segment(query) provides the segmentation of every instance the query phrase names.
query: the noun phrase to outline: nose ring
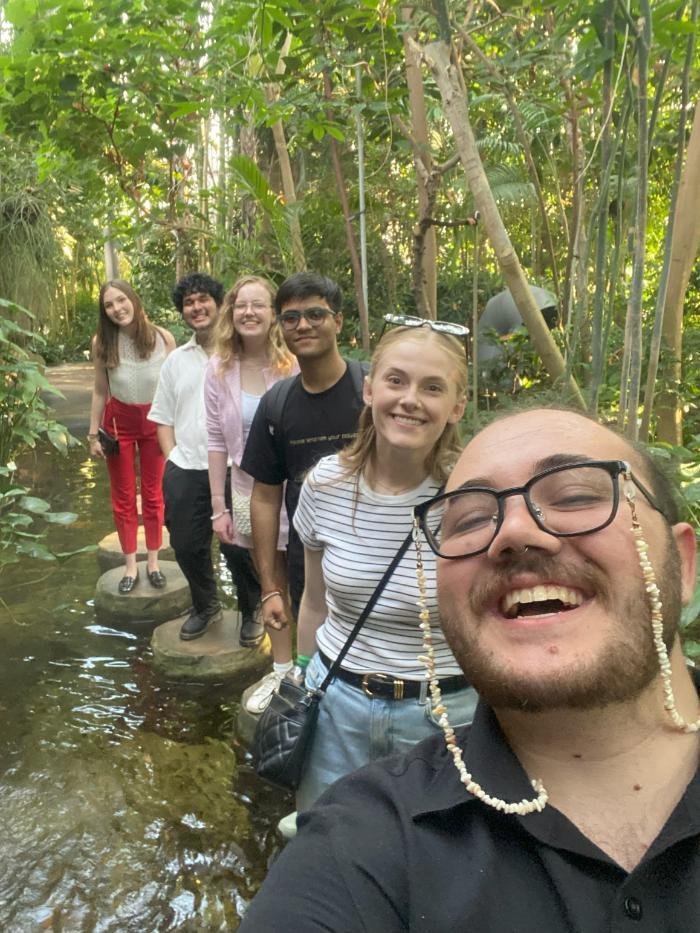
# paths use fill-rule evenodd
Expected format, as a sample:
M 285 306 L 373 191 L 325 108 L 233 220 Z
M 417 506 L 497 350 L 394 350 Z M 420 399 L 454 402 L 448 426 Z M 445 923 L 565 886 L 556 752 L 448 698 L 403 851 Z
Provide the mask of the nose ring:
M 516 548 L 516 553 L 525 553 L 529 550 L 529 546 L 523 546 L 517 549 Z

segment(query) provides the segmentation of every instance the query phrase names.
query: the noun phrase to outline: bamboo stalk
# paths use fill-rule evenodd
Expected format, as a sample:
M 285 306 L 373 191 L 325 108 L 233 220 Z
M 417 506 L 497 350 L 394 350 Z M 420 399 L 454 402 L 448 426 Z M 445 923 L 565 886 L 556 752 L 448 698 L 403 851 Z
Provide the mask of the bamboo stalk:
M 466 99 L 455 67 L 450 60 L 450 48 L 441 40 L 422 47 L 416 46 L 416 52 L 425 58 L 438 85 L 446 114 L 450 122 L 456 145 L 468 183 L 505 280 L 532 339 L 534 346 L 549 373 L 555 381 L 563 381 L 572 397 L 581 407 L 585 407 L 580 389 L 572 376 L 566 378 L 564 360 L 534 300 L 516 253 L 505 228 L 486 176 L 471 126 Z

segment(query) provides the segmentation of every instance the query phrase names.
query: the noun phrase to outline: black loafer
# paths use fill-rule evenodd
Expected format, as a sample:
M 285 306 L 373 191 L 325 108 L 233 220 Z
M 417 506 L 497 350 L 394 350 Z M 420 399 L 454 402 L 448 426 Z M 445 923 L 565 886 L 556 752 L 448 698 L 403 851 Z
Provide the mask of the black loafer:
M 165 587 L 167 582 L 166 578 L 160 569 L 153 571 L 149 571 L 147 574 L 148 581 L 154 588 L 161 589 Z
M 202 636 L 211 625 L 223 619 L 223 611 L 219 608 L 210 614 L 199 613 L 193 610 L 183 625 L 180 630 L 180 640 L 193 640 Z
M 264 623 L 258 618 L 253 617 L 249 618 L 244 618 L 242 621 L 239 638 L 240 647 L 249 648 L 257 647 L 263 639 L 265 632 Z
M 123 595 L 125 595 L 131 592 L 137 584 L 139 577 L 138 570 L 135 576 L 124 575 L 118 583 L 118 592 Z

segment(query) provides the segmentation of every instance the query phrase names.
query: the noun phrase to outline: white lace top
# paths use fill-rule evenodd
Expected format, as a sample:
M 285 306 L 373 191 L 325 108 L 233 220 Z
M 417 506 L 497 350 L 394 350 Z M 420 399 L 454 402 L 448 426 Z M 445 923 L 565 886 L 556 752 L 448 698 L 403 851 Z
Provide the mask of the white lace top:
M 157 332 L 155 347 L 149 358 L 140 359 L 132 339 L 121 332 L 118 334 L 119 366 L 108 371 L 110 393 L 118 400 L 127 404 L 150 404 L 154 398 L 160 370 L 167 354 L 164 340 L 161 334 Z

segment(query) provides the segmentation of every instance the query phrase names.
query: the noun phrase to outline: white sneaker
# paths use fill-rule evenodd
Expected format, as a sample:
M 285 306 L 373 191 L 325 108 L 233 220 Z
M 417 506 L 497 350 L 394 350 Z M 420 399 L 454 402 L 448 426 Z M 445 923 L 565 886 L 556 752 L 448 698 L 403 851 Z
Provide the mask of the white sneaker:
M 269 704 L 273 694 L 277 692 L 284 675 L 277 673 L 273 670 L 262 678 L 255 687 L 255 688 L 247 699 L 245 705 L 246 710 L 255 715 L 259 715 L 266 709 Z
M 285 840 L 289 840 L 295 836 L 297 831 L 297 810 L 280 819 L 276 827 Z

